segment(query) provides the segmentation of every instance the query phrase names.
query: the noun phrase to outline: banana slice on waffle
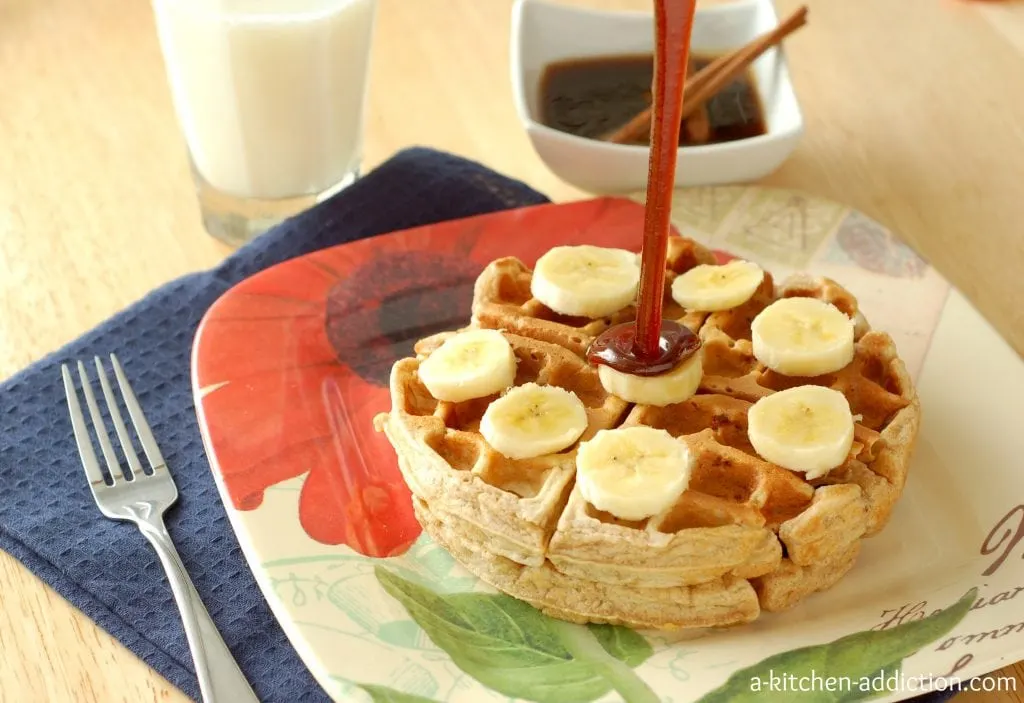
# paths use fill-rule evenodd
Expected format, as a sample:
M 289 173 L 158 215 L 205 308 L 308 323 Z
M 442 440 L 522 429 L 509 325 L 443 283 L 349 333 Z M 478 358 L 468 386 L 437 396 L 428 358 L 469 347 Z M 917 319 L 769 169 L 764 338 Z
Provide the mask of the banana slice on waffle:
M 804 385 L 777 392 L 758 400 L 748 411 L 748 436 L 755 450 L 763 458 L 785 468 L 805 473 L 808 480 L 818 478 L 844 463 L 853 444 L 855 423 L 848 401 L 841 392 L 821 386 Z
M 587 428 L 588 420 L 585 407 L 575 393 L 556 386 L 543 386 L 532 382 L 512 389 L 502 397 L 490 403 L 481 420 L 480 431 L 484 438 L 495 450 L 512 459 L 524 459 L 555 453 L 573 445 Z
M 756 264 L 743 260 L 734 260 L 722 265 L 699 265 L 680 275 L 673 281 L 671 291 L 673 299 L 685 309 L 700 312 L 713 312 L 730 309 L 743 304 L 753 296 L 764 279 L 765 272 Z
M 609 315 L 633 303 L 637 293 L 640 275 L 640 268 L 637 254 L 626 250 L 583 245 L 555 247 L 539 258 L 535 266 L 531 283 L 531 292 L 534 297 L 555 312 L 566 315 L 593 318 Z
M 684 401 L 694 395 L 698 388 L 703 375 L 702 354 L 700 348 L 693 355 L 666 373 L 647 377 L 624 373 L 604 365 L 598 366 L 598 374 L 603 387 L 610 393 L 628 402 L 661 407 Z
M 854 340 L 855 322 L 834 306 L 817 299 L 805 297 L 791 297 L 776 301 L 759 313 L 751 323 L 753 356 L 770 369 L 785 376 L 813 377 L 838 371 L 851 362 L 854 356 Z
M 576 458 L 576 480 L 581 494 L 592 505 L 621 519 L 635 521 L 645 519 L 661 512 L 676 502 L 687 486 L 694 461 L 687 445 L 664 430 L 641 426 L 600 431 L 591 440 L 581 443 Z
M 433 396 L 439 400 L 457 402 L 496 394 L 513 384 L 516 371 L 516 360 L 510 345 L 503 335 L 495 330 L 480 329 L 461 332 L 448 338 L 422 362 L 418 370 L 420 379 Z

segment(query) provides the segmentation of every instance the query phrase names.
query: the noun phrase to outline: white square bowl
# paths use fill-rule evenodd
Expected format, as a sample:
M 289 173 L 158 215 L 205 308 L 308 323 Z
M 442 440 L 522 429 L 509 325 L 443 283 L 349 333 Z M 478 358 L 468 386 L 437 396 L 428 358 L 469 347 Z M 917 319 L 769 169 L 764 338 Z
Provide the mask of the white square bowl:
M 564 133 L 540 123 L 540 82 L 546 65 L 568 59 L 653 52 L 653 17 L 650 13 L 611 12 L 561 5 L 543 0 L 516 0 L 513 10 L 511 40 L 511 77 L 517 114 L 541 160 L 560 178 L 586 191 L 598 193 L 625 193 L 646 188 L 649 152 L 646 146 L 614 144 Z M 736 141 L 679 148 L 676 187 L 752 181 L 773 171 L 791 154 L 803 132 L 803 119 L 781 48 L 772 48 L 751 65 L 766 114 L 767 134 Z M 774 28 L 779 22 L 772 0 L 746 0 L 697 10 L 690 50 L 704 55 L 727 52 Z

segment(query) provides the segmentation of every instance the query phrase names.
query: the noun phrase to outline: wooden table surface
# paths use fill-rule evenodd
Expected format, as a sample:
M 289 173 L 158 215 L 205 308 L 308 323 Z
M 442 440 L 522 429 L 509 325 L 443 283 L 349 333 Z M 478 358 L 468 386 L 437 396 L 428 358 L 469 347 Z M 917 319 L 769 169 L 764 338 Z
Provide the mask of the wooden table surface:
M 229 250 L 204 233 L 198 217 L 183 143 L 174 120 L 148 3 L 123 0 L 0 0 L 0 378 L 6 378 L 171 278 L 216 264 Z M 802 189 L 849 203 L 899 232 L 969 297 L 1019 352 L 1024 350 L 1024 89 L 1024 4 L 933 0 L 810 0 L 810 25 L 787 42 L 791 69 L 807 122 L 807 134 L 791 159 L 765 183 Z M 585 196 L 549 173 L 530 148 L 514 114 L 507 74 L 510 0 L 381 0 L 373 54 L 365 165 L 370 168 L 404 145 L 429 145 L 465 155 L 527 182 L 559 201 Z M 187 699 L 6 554 L 0 555 L 0 701 L 179 702 Z M 1024 701 L 1024 665 L 1019 663 L 1000 672 L 1016 676 L 1018 693 L 964 694 L 961 701 Z M 649 8 L 649 0 L 588 0 L 585 4 L 615 8 Z M 793 10 L 796 0 L 778 0 L 780 12 Z

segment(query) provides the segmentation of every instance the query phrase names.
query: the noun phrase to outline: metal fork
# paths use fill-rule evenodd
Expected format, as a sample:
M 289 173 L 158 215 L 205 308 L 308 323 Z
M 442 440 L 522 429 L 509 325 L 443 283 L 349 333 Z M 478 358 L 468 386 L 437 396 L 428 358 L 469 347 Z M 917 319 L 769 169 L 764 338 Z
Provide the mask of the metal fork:
M 193 585 L 164 525 L 162 514 L 177 500 L 178 492 L 140 406 L 116 356 L 111 353 L 110 358 L 118 386 L 150 468 L 150 474 L 144 471 L 135 450 L 104 367 L 98 356 L 94 358 L 101 389 L 124 456 L 131 471 L 131 478 L 126 475 L 117 457 L 95 397 L 85 365 L 78 360 L 77 370 L 97 441 L 101 449 L 111 481 L 106 481 L 95 453 L 70 370 L 66 364 L 62 365 L 62 374 L 77 447 L 96 503 L 102 513 L 110 519 L 133 522 L 154 547 L 165 570 L 184 623 L 184 629 L 194 662 L 203 700 L 209 703 L 258 701 L 215 626 Z

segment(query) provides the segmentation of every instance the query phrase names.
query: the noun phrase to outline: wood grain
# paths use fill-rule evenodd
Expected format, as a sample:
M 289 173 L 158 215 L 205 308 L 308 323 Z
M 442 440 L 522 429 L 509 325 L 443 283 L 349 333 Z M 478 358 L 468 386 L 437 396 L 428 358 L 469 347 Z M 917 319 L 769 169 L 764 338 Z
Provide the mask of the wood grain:
M 111 0 L 0 0 L 0 378 L 8 377 L 172 277 L 213 265 L 228 252 L 200 227 L 183 144 L 173 117 L 148 3 Z M 941 0 L 810 0 L 810 24 L 786 43 L 808 130 L 794 156 L 764 183 L 803 189 L 849 203 L 899 232 L 965 293 L 1020 352 L 1024 350 L 1024 243 L 1020 189 L 1024 179 L 1024 91 L 1018 90 L 1024 70 L 1024 4 Z M 372 167 L 403 146 L 428 145 L 465 155 L 527 182 L 559 201 L 586 196 L 549 173 L 532 151 L 514 113 L 508 76 L 509 0 L 380 0 L 367 121 L 366 167 Z M 182 702 L 187 699 L 8 556 L 0 553 L 0 701 Z M 965 703 L 1024 701 L 1024 666 L 1017 664 L 1000 672 L 1016 677 L 1018 693 L 964 693 Z M 649 7 L 646 0 L 576 0 L 577 4 L 630 9 Z M 794 10 L 798 0 L 778 0 L 780 14 Z

